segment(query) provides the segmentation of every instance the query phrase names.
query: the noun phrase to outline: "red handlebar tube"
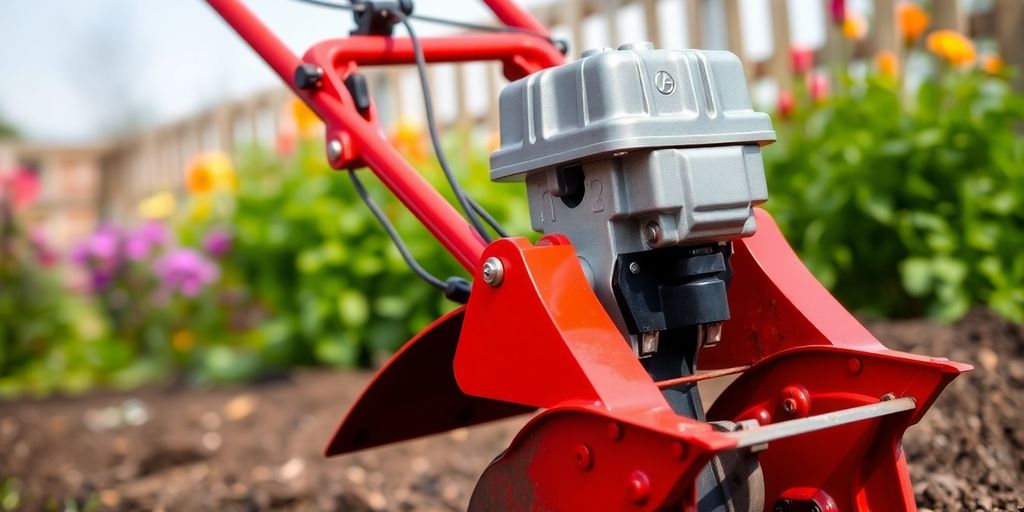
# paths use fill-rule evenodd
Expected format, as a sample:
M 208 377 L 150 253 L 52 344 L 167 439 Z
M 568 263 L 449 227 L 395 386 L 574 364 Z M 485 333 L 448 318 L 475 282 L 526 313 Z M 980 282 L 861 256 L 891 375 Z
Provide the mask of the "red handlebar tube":
M 358 65 L 383 65 L 415 62 L 410 39 L 378 36 L 359 36 L 323 42 L 312 47 L 301 60 L 290 50 L 239 0 L 207 0 L 210 4 L 324 122 L 329 143 L 340 143 L 342 149 L 330 164 L 337 169 L 368 166 L 389 189 L 466 269 L 473 272 L 486 244 L 469 224 L 408 162 L 388 141 L 373 112 L 360 113 L 343 83 L 345 77 L 354 72 Z M 506 0 L 486 0 L 488 5 L 503 22 L 537 33 L 505 33 L 454 37 L 420 38 L 427 62 L 460 62 L 498 59 L 504 64 L 505 75 L 511 79 L 518 78 L 535 71 L 562 63 L 563 56 L 543 35 L 548 33 L 532 16 Z M 298 89 L 293 82 L 295 69 L 302 63 L 314 64 L 324 72 L 321 87 L 311 90 Z

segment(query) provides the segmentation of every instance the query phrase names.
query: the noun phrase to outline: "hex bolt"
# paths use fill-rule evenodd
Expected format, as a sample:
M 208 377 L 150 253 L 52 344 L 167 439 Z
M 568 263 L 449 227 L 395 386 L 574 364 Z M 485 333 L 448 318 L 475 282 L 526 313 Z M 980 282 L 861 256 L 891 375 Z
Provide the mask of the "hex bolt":
M 630 272 L 631 273 L 635 275 L 639 274 L 640 271 L 640 267 L 638 263 L 634 261 L 630 263 L 628 267 Z
M 496 288 L 502 284 L 504 276 L 504 268 L 501 260 L 495 257 L 488 257 L 485 261 L 482 268 L 482 276 L 484 281 L 489 285 Z
M 648 500 L 651 492 L 651 486 L 649 478 L 643 471 L 636 470 L 632 472 L 629 478 L 627 492 L 629 499 L 635 503 L 642 504 Z
M 592 452 L 588 445 L 582 443 L 577 446 L 575 456 L 578 467 L 584 470 L 589 470 L 593 464 Z
M 782 401 L 783 409 L 788 413 L 792 413 L 796 411 L 797 407 L 797 403 L 795 399 L 791 398 L 787 398 Z
M 331 162 L 337 161 L 342 155 L 343 150 L 343 146 L 340 140 L 336 139 L 333 139 L 328 142 L 327 147 L 327 153 L 328 157 Z
M 662 237 L 662 231 L 660 226 L 657 222 L 653 221 L 646 224 L 644 228 L 644 236 L 646 241 L 651 244 L 654 244 L 660 241 Z

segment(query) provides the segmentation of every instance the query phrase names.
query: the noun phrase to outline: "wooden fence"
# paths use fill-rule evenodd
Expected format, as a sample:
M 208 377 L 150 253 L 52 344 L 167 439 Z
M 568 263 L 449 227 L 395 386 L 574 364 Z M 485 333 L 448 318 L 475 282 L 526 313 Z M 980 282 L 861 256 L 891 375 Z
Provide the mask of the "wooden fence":
M 751 84 L 766 79 L 785 89 L 792 85 L 790 8 L 806 6 L 820 12 L 825 34 L 824 43 L 814 50 L 817 62 L 832 62 L 842 49 L 840 30 L 826 20 L 831 0 L 766 0 L 768 19 L 754 20 L 740 9 L 741 0 L 567 0 L 534 9 L 534 14 L 558 36 L 570 40 L 571 58 L 588 47 L 623 43 L 624 39 L 653 41 L 656 46 L 725 47 L 742 58 Z M 184 165 L 197 151 L 217 149 L 229 151 L 254 140 L 274 145 L 292 96 L 282 88 L 216 107 L 185 120 L 115 142 L 100 162 L 104 174 L 100 215 L 110 219 L 127 220 L 134 217 L 137 201 L 158 191 L 182 191 Z M 440 64 L 428 67 L 442 124 L 493 132 L 497 125 L 497 95 L 504 83 L 496 63 L 473 63 L 456 65 Z M 983 12 L 967 12 L 961 0 L 932 0 L 933 28 L 954 28 L 977 39 L 994 40 L 1009 63 L 1024 67 L 1024 0 L 991 0 L 992 7 Z M 365 69 L 381 118 L 388 124 L 404 118 L 421 119 L 423 107 L 414 70 L 402 67 Z M 869 56 L 881 50 L 897 50 L 899 43 L 895 0 L 873 0 L 869 36 L 852 47 L 853 56 Z M 753 23 L 766 24 L 772 48 L 761 61 L 750 57 L 743 27 Z

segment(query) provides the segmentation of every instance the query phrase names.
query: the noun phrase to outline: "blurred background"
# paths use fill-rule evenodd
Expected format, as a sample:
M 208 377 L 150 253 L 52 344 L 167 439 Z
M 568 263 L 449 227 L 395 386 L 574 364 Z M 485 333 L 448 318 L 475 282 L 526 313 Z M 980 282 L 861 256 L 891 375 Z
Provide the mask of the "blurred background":
M 123 429 L 150 423 L 166 399 L 195 413 L 180 428 L 199 432 L 181 447 L 155 452 L 156 462 L 128 455 L 146 444 L 125 436 L 117 462 L 93 462 L 104 468 L 134 460 L 130 481 L 218 453 L 227 460 L 221 424 L 257 414 L 264 395 L 226 388 L 178 399 L 152 393 L 255 382 L 296 382 L 308 410 L 333 402 L 329 413 L 309 420 L 322 428 L 303 443 L 319 444 L 367 377 L 362 373 L 326 376 L 296 368 L 374 368 L 431 320 L 456 306 L 414 277 L 345 178 L 324 164 L 323 127 L 204 2 L 7 0 L 0 5 L 0 383 L 0 446 L 26 446 L 0 470 L 0 506 L 13 509 L 49 503 L 56 507 L 149 508 L 167 500 L 131 501 L 111 474 L 92 481 L 81 467 L 52 476 L 55 487 L 35 487 L 26 465 L 54 437 L 21 438 L 33 420 L 68 413 L 58 437 L 82 428 L 113 444 Z M 772 213 L 803 260 L 843 304 L 909 349 L 948 354 L 965 335 L 975 352 L 960 354 L 1003 380 L 988 382 L 1003 400 L 974 415 L 986 428 L 961 425 L 964 436 L 943 438 L 968 451 L 993 442 L 991 495 L 1014 498 L 1024 462 L 1024 436 L 1001 430 L 1007 408 L 1020 410 L 1024 367 L 1024 251 L 1024 1 L 1007 0 L 526 0 L 524 4 L 570 46 L 570 57 L 590 48 L 647 39 L 659 47 L 727 49 L 742 57 L 755 108 L 772 113 L 780 141 L 764 149 Z M 514 233 L 531 236 L 523 186 L 488 182 L 488 157 L 497 144 L 497 95 L 505 84 L 497 64 L 429 65 L 429 75 L 449 157 L 465 187 Z M 414 68 L 367 68 L 372 94 L 393 142 L 433 184 L 446 191 L 425 131 L 422 99 Z M 348 34 L 352 14 L 285 0 L 251 0 L 248 5 L 298 53 L 318 40 Z M 463 275 L 462 270 L 368 172 L 365 180 L 420 261 L 437 275 Z M 310 480 L 315 508 L 390 509 L 398 506 L 386 483 L 367 484 L 367 471 L 345 477 L 365 492 L 354 499 L 328 481 Z M 457 480 L 422 484 L 423 471 L 410 472 L 412 509 L 465 506 L 467 470 L 459 459 L 445 467 Z M 962 483 L 943 481 L 916 490 L 920 504 L 986 508 Z M 416 13 L 493 24 L 482 3 L 462 0 L 416 3 Z M 279 480 L 311 473 L 309 459 L 290 457 L 264 470 Z M 273 509 L 274 493 L 227 485 L 220 492 Z M 453 28 L 420 23 L 420 35 L 451 33 Z M 103 395 L 150 385 L 142 395 Z

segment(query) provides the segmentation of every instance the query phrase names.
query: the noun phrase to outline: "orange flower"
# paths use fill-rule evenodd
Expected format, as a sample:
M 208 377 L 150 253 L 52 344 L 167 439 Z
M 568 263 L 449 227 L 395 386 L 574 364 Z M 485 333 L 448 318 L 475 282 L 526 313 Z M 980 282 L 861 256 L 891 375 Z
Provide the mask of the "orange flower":
M 875 60 L 875 65 L 879 72 L 883 75 L 893 78 L 897 77 L 900 71 L 900 63 L 899 58 L 895 52 L 888 50 L 883 50 L 876 55 Z
M 905 44 L 910 45 L 920 37 L 928 27 L 930 22 L 929 15 L 919 4 L 907 1 L 902 1 L 897 6 L 898 24 Z
M 322 123 L 320 119 L 302 100 L 295 98 L 292 102 L 291 107 L 292 115 L 298 134 L 304 137 L 311 138 L 321 134 Z
M 203 194 L 220 189 L 234 190 L 237 186 L 237 180 L 231 159 L 227 154 L 221 151 L 211 151 L 197 154 L 191 161 L 186 170 L 185 186 L 191 192 L 197 194 Z
M 992 53 L 986 53 L 981 60 L 981 68 L 987 73 L 993 75 L 1001 75 L 1005 67 L 1005 63 L 1001 57 Z
M 188 351 L 190 349 L 194 346 L 194 336 L 189 330 L 178 330 L 172 335 L 171 342 L 172 347 L 176 350 L 182 352 Z
M 976 60 L 976 52 L 975 47 L 972 41 L 956 31 L 948 30 L 938 30 L 929 35 L 926 42 L 927 48 L 938 56 L 946 61 L 951 65 L 957 67 L 966 67 L 972 65 Z
M 861 40 L 867 35 L 867 22 L 863 15 L 854 11 L 848 11 L 843 22 L 842 29 L 843 36 L 851 40 Z
M 403 119 L 398 121 L 390 137 L 392 144 L 414 164 L 422 164 L 426 162 L 428 158 L 428 154 L 425 135 L 421 124 L 407 119 Z

